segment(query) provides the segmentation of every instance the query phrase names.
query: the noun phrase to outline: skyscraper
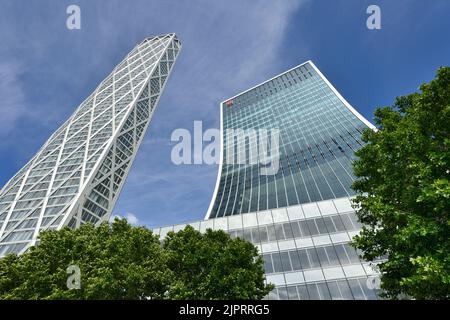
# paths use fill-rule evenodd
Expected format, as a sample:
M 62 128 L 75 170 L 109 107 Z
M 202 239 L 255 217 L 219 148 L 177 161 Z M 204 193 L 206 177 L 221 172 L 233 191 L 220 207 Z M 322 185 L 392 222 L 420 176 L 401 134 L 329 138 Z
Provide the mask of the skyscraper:
M 363 146 L 361 134 L 365 128 L 375 128 L 355 110 L 336 90 L 312 62 L 308 61 L 225 101 L 220 104 L 221 124 L 221 160 L 215 191 L 204 221 L 187 223 L 203 233 L 208 228 L 225 230 L 233 237 L 241 237 L 254 243 L 259 249 L 263 256 L 267 281 L 277 286 L 267 298 L 274 299 L 376 299 L 377 272 L 367 263 L 360 260 L 356 251 L 348 244 L 351 238 L 359 232 L 360 227 L 350 201 L 354 193 L 350 187 L 354 178 L 351 161 L 355 159 L 354 152 Z M 256 143 L 258 150 L 264 149 L 268 152 L 256 153 L 267 157 L 270 162 L 251 161 L 252 146 Z M 179 231 L 187 224 L 174 225 L 153 230 L 163 238 L 170 230 Z M 261 132 L 270 135 L 271 130 L 277 132 L 275 139 L 261 139 Z M 276 163 L 272 172 L 262 174 L 261 169 L 272 163 Z M 241 139 L 229 132 L 243 131 Z M 242 154 L 247 161 L 237 161 Z
M 67 226 L 74 228 L 85 222 L 97 224 L 108 220 L 147 128 L 171 70 L 181 48 L 181 44 L 174 33 L 145 39 L 134 48 L 81 104 L 74 113 L 48 140 L 37 153 L 0 191 L 0 257 L 11 252 L 20 253 L 36 243 L 40 231 L 60 228 Z
M 239 148 L 247 148 L 251 138 L 247 133 L 247 139 L 235 139 L 236 136 L 223 134 L 223 152 L 221 172 L 216 189 L 215 199 L 208 215 L 211 218 L 279 208 L 300 204 L 354 195 L 353 191 L 350 187 L 354 177 L 351 162 L 355 158 L 353 153 L 363 145 L 360 137 L 363 130 L 372 126 L 343 99 L 326 80 L 312 62 L 307 62 L 255 87 L 229 99 L 221 105 L 222 121 L 222 132 L 230 129 L 239 130 L 277 129 L 279 133 L 277 168 L 276 174 L 260 175 L 261 163 L 237 163 L 236 159 L 230 163 L 226 161 L 228 152 L 238 153 Z

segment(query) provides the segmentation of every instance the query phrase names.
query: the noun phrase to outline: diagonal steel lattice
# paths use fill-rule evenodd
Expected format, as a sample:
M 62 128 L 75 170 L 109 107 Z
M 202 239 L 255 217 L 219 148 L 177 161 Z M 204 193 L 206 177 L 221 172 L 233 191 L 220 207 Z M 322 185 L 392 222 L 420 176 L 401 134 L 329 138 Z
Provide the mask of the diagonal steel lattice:
M 109 220 L 111 213 L 150 121 L 171 70 L 181 48 L 181 44 L 174 33 L 144 39 L 127 55 L 76 110 L 72 116 L 52 135 L 32 159 L 13 177 L 5 185 L 0 192 L 0 257 L 12 252 L 20 254 L 38 241 L 39 232 L 43 230 L 59 229 L 65 226 L 75 228 L 83 223 L 90 222 L 97 225 Z

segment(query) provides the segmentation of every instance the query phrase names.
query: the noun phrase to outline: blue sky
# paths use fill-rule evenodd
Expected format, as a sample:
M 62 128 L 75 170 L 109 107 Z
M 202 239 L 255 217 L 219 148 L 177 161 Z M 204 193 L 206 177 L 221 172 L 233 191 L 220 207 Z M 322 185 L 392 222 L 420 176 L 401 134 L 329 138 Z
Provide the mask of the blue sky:
M 379 106 L 391 105 L 396 96 L 414 92 L 421 83 L 430 81 L 440 65 L 450 65 L 450 0 L 403 0 L 391 1 L 337 0 L 282 0 L 229 0 L 149 1 L 89 0 L 83 1 L 1 0 L 0 8 L 0 187 L 28 161 L 52 133 L 68 118 L 78 105 L 136 44 L 147 36 L 176 32 L 184 45 L 113 214 L 129 217 L 132 222 L 154 227 L 204 218 L 213 192 L 217 173 L 216 165 L 173 165 L 170 158 L 172 131 L 178 128 L 193 129 L 194 120 L 202 120 L 204 129 L 219 127 L 219 102 L 294 66 L 311 59 L 350 103 L 371 122 L 374 109 Z M 81 30 L 67 30 L 66 25 L 66 7 L 75 3 L 81 7 Z M 381 30 L 367 30 L 366 25 L 366 9 L 372 3 L 381 7 Z

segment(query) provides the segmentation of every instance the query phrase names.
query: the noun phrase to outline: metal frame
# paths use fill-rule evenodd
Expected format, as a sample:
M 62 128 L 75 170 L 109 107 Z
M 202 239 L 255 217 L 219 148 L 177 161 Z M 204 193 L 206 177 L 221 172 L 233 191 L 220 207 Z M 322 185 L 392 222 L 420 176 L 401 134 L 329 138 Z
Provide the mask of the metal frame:
M 6 207 L 0 208 L 0 257 L 10 251 L 21 253 L 31 246 L 37 244 L 40 231 L 48 229 L 60 229 L 66 226 L 77 227 L 84 222 L 92 222 L 96 225 L 109 220 L 110 216 L 138 150 L 180 50 L 181 44 L 174 33 L 144 39 L 129 53 L 99 85 L 90 96 L 83 101 L 73 114 L 49 139 L 32 159 L 12 178 L 7 182 L 0 192 L 0 205 L 7 203 Z M 10 219 L 14 213 L 21 214 L 17 203 L 24 203 L 30 205 L 17 221 Z M 48 214 L 47 209 L 51 208 L 50 199 L 54 200 L 58 212 Z M 65 188 L 77 188 L 77 191 L 64 194 Z M 102 183 L 109 178 L 109 187 L 101 189 Z M 33 192 L 46 193 L 35 198 L 29 195 Z M 8 236 L 17 234 L 19 238 L 8 240 Z M 34 226 L 27 228 L 20 227 L 29 222 Z M 74 185 L 65 186 L 70 181 L 79 181 Z M 17 244 L 24 247 L 19 250 L 15 249 Z M 8 197 L 14 197 L 13 201 L 7 202 Z M 43 184 L 45 188 L 41 191 L 38 187 Z M 64 171 L 59 170 L 65 167 L 70 170 Z M 34 182 L 29 183 L 31 176 Z M 87 165 L 94 163 L 92 167 Z

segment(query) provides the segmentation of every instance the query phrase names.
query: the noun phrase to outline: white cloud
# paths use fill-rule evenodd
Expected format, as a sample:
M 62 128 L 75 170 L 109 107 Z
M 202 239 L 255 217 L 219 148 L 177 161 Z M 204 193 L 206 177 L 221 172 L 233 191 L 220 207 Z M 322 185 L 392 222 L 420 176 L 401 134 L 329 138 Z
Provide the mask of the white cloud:
M 125 218 L 129 223 L 133 225 L 137 225 L 139 221 L 137 217 L 132 213 L 127 213 L 125 216 Z
M 25 94 L 21 85 L 19 78 L 22 72 L 21 66 L 18 62 L 12 61 L 2 61 L 0 64 L 0 103 L 2 116 L 0 118 L 0 136 L 8 134 L 15 126 L 18 120 L 25 112 Z
M 116 218 L 121 219 L 125 219 L 132 225 L 136 225 L 139 223 L 139 219 L 132 213 L 126 213 L 125 216 L 115 215 L 111 215 L 110 220 L 108 221 L 113 222 Z

